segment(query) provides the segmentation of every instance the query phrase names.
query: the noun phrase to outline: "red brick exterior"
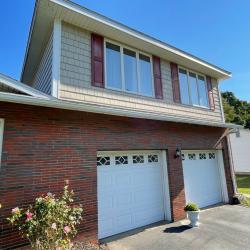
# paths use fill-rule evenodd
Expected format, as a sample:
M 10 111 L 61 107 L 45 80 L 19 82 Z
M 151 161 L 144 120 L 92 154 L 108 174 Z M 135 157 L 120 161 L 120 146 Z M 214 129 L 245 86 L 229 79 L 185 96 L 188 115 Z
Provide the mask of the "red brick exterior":
M 219 139 L 224 133 L 226 129 L 204 126 L 192 125 L 112 116 L 23 105 L 0 102 L 0 117 L 5 119 L 2 161 L 0 172 L 0 200 L 3 206 L 1 210 L 0 241 L 0 249 L 10 249 L 15 246 L 20 245 L 26 242 L 18 237 L 16 231 L 9 226 L 4 219 L 10 212 L 11 208 L 18 206 L 25 206 L 33 202 L 35 197 L 48 191 L 57 193 L 61 191 L 64 184 L 64 180 L 69 179 L 70 183 L 76 194 L 76 203 L 84 204 L 84 220 L 80 227 L 80 231 L 86 235 L 95 238 L 97 237 L 97 184 L 96 151 L 101 150 L 126 150 L 167 149 L 170 192 L 173 220 L 183 219 L 185 215 L 183 209 L 185 202 L 184 184 L 181 158 L 173 158 L 177 147 L 184 149 L 213 149 L 218 143 Z M 224 142 L 224 159 L 229 195 L 233 195 L 232 181 L 229 166 L 227 147 Z

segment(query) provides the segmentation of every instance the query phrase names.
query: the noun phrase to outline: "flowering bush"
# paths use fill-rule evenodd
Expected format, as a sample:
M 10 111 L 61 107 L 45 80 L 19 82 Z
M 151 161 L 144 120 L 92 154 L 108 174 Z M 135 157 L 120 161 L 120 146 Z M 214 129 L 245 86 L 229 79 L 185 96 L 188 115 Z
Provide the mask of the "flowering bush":
M 34 205 L 29 207 L 26 211 L 17 207 L 12 209 L 12 215 L 8 219 L 11 224 L 17 226 L 22 236 L 28 239 L 31 245 L 32 249 L 41 250 L 39 249 L 48 250 L 54 249 L 57 250 L 61 250 L 70 249 L 72 245 L 70 240 L 77 234 L 76 225 L 79 224 L 82 218 L 82 212 L 83 210 L 81 206 L 72 206 L 73 198 L 73 191 L 68 191 L 68 182 L 64 188 L 63 196 L 56 198 L 54 194 L 48 193 L 47 195 L 36 198 Z

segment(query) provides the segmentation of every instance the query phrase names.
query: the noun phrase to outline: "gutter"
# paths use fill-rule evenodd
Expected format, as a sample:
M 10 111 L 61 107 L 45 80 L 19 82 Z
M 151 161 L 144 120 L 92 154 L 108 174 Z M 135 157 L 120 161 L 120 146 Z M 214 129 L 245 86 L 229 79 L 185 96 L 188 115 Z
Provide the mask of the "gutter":
M 1 73 L 0 74 L 0 83 L 6 86 L 14 89 L 26 94 L 30 95 L 34 97 L 38 97 L 50 99 L 53 98 L 53 97 L 46 94 L 38 90 L 20 82 L 16 80 Z
M 88 9 L 71 1 L 67 0 L 36 0 L 35 6 L 29 33 L 28 41 L 25 54 L 21 76 L 21 82 L 23 79 L 23 77 L 31 44 L 31 40 L 34 28 L 37 13 L 39 6 L 40 1 L 47 1 L 71 11 L 80 14 L 89 18 L 95 21 L 103 24 L 109 27 L 113 28 L 133 37 L 141 40 L 158 47 L 167 51 L 175 55 L 186 59 L 216 72 L 223 75 L 220 79 L 222 80 L 230 78 L 232 76 L 231 72 L 227 71 L 193 55 L 177 48 L 151 36 L 144 33 L 136 30 L 114 20 L 98 13 Z
M 138 111 L 133 109 L 116 107 L 111 107 L 106 105 L 92 104 L 85 102 L 75 102 L 57 99 L 56 98 L 50 99 L 45 98 L 37 97 L 26 96 L 9 93 L 0 92 L 0 101 L 5 102 L 24 104 L 29 105 L 46 107 L 70 110 L 87 112 L 101 114 L 120 116 L 125 117 L 145 119 L 164 121 L 174 122 L 179 123 L 184 123 L 215 127 L 230 128 L 237 129 L 242 128 L 242 126 L 220 122 L 215 122 L 207 121 L 199 119 L 186 118 L 178 116 L 164 115 L 160 113 L 144 111 Z
M 225 75 L 225 79 L 231 77 L 231 72 L 225 70 L 188 53 L 168 44 L 146 34 L 142 32 L 136 30 L 114 20 L 98 13 L 88 9 L 80 5 L 68 0 L 67 1 L 63 0 L 49 0 L 49 1 L 61 6 L 72 11 L 88 17 L 98 22 L 100 22 L 106 25 L 121 31 L 127 34 L 140 39 L 157 46 L 166 50 L 174 54 L 187 59 L 194 62 L 202 65 L 205 67 L 209 68 L 218 72 Z

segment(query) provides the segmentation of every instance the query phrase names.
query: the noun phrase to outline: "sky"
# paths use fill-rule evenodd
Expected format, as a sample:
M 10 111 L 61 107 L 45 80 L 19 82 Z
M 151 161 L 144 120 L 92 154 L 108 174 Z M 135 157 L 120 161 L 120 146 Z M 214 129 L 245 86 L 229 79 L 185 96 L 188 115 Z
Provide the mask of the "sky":
M 77 3 L 131 27 L 154 37 L 201 58 L 209 62 L 232 72 L 232 78 L 221 82 L 220 87 L 222 91 L 232 91 L 239 99 L 250 101 L 250 0 L 209 0 L 205 1 L 197 0 L 73 0 Z M 0 72 L 8 75 L 16 79 L 20 79 L 29 30 L 34 7 L 35 0 L 3 0 L 0 6 L 0 28 L 1 32 L 0 43 Z

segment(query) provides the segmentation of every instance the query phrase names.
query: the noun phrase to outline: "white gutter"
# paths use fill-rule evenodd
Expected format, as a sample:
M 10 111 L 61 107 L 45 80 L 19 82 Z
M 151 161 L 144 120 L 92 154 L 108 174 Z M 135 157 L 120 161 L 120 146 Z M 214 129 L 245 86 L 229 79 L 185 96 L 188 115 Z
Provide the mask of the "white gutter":
M 152 37 L 129 27 L 111 19 L 88 9 L 84 7 L 70 1 L 62 0 L 46 0 L 58 5 L 74 12 L 85 16 L 97 22 L 99 22 L 136 38 L 144 41 L 163 49 L 183 58 L 184 58 L 198 64 L 215 71 L 221 74 L 225 76 L 220 78 L 221 80 L 229 78 L 232 76 L 230 72 L 218 67 L 203 60 L 190 54 Z M 36 2 L 32 20 L 26 51 L 23 66 L 21 77 L 21 81 L 23 76 L 25 68 L 26 62 L 28 56 L 31 38 L 33 32 L 34 24 L 38 7 L 40 1 L 45 1 L 43 0 L 36 0 Z
M 166 121 L 180 123 L 184 123 L 200 125 L 209 126 L 228 128 L 239 128 L 243 127 L 238 125 L 232 124 L 228 124 L 220 122 L 214 122 L 196 119 L 183 118 L 178 116 L 164 115 L 162 113 L 139 111 L 127 108 L 113 107 L 102 105 L 95 104 L 91 104 L 86 102 L 74 102 L 56 99 L 56 98 L 53 99 L 37 98 L 29 96 L 25 96 L 9 93 L 0 93 L 0 101 L 38 106 L 48 107 L 62 109 L 80 111 L 94 113 L 111 115 L 127 117 L 136 118 L 155 120 Z
M 140 39 L 171 52 L 181 57 L 183 57 L 189 60 L 202 65 L 213 70 L 225 75 L 225 77 L 231 77 L 231 73 L 220 68 L 196 57 L 189 54 L 176 48 L 158 40 L 141 32 L 135 30 L 128 27 L 127 26 L 113 20 L 88 9 L 81 6 L 70 1 L 60 0 L 49 0 L 52 2 L 62 6 L 75 12 L 81 14 L 111 27 L 121 31 L 128 34 L 132 36 Z
M 52 97 L 45 94 L 33 88 L 14 79 L 0 73 L 0 83 L 6 86 L 21 92 L 32 96 L 35 97 L 45 98 L 49 99 L 52 98 Z

